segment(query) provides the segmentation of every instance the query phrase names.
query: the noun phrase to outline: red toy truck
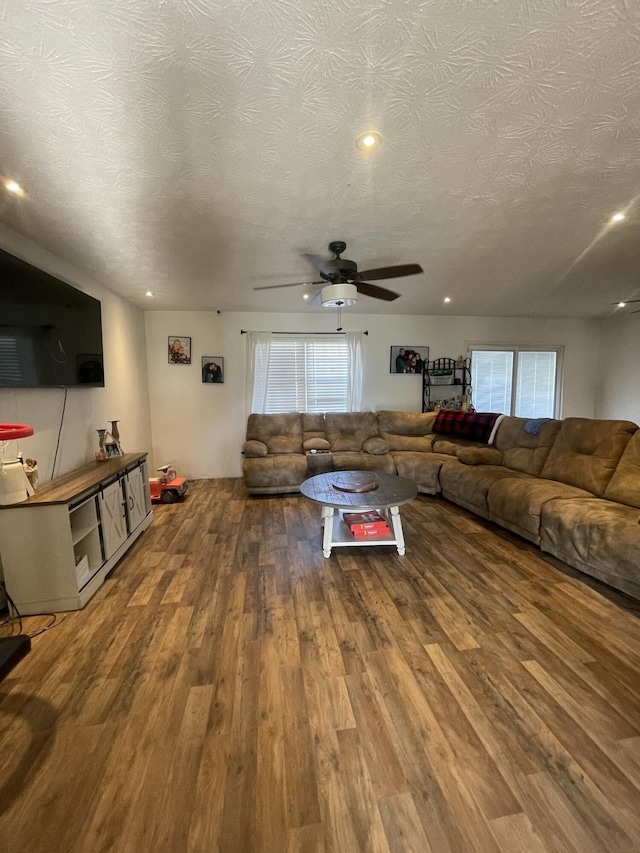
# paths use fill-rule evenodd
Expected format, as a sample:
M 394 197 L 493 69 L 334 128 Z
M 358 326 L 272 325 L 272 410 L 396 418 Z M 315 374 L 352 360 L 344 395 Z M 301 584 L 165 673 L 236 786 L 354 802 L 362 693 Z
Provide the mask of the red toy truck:
M 188 481 L 183 477 L 178 477 L 174 468 L 168 464 L 157 469 L 162 475 L 156 478 L 150 478 L 150 490 L 151 500 L 155 502 L 172 503 L 176 501 L 186 493 L 188 485 Z

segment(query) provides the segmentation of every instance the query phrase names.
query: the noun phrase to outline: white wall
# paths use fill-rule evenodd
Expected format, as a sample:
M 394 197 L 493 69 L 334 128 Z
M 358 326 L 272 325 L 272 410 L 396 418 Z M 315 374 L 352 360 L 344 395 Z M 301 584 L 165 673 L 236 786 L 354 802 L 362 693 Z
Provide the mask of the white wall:
M 125 452 L 151 450 L 151 425 L 147 384 L 144 312 L 67 264 L 14 232 L 0 225 L 0 247 L 101 300 L 105 379 L 105 388 L 69 388 L 55 472 L 57 476 L 92 461 L 98 447 L 97 428 L 109 428 L 109 419 L 120 419 L 121 441 Z M 0 423 L 26 423 L 34 426 L 34 436 L 9 444 L 7 457 L 14 457 L 19 449 L 28 457 L 37 459 L 41 483 L 50 479 L 61 420 L 65 390 L 59 389 L 0 389 Z
M 628 419 L 640 425 L 640 314 L 611 317 L 602 321 L 596 406 L 596 416 L 602 418 L 617 418 Z
M 240 334 L 240 329 L 274 331 L 336 331 L 336 314 L 278 314 L 194 312 L 146 312 L 148 373 L 153 437 L 153 456 L 156 466 L 172 461 L 183 476 L 194 478 L 241 476 L 241 448 L 245 433 L 247 412 L 245 408 L 246 338 Z M 390 346 L 405 345 L 421 349 L 428 345 L 430 358 L 460 355 L 469 342 L 565 345 L 563 416 L 594 417 L 595 407 L 599 322 L 510 318 L 431 317 L 380 315 L 342 314 L 344 330 L 369 330 L 364 346 L 365 371 L 362 408 L 421 411 L 421 377 L 389 374 Z M 167 337 L 172 335 L 192 337 L 192 364 L 187 366 L 167 364 Z M 225 357 L 225 381 L 223 385 L 204 385 L 201 381 L 201 357 L 218 355 Z

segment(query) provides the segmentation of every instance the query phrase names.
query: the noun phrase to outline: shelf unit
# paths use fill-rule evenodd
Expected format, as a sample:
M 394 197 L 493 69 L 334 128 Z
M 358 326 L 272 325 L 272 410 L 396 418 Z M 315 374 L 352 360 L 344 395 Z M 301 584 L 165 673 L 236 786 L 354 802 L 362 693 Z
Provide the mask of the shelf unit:
M 422 412 L 438 411 L 442 408 L 451 408 L 466 409 L 471 407 L 471 382 L 470 359 L 461 357 L 457 359 L 443 357 L 426 362 L 423 373 L 422 406 Z
M 81 609 L 99 588 L 110 571 L 152 521 L 146 453 L 131 453 L 100 463 L 96 462 L 51 481 L 38 490 L 34 496 L 19 504 L 0 506 L 0 540 L 2 544 L 2 562 L 7 589 L 19 612 L 24 615 Z

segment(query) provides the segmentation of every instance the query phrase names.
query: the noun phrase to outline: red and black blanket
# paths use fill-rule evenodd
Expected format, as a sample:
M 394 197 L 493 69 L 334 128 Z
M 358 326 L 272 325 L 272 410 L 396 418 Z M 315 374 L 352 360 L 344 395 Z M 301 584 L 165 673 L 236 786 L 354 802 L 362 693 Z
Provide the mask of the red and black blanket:
M 492 443 L 498 421 L 505 416 L 498 413 L 471 412 L 443 409 L 437 414 L 433 429 L 436 434 L 465 438 L 469 440 L 487 443 Z

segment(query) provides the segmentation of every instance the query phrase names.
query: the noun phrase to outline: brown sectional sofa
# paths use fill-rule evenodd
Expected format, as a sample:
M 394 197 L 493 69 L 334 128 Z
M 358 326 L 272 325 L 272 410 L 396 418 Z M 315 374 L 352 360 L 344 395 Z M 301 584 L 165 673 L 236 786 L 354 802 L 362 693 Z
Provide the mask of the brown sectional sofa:
M 640 428 L 630 421 L 577 418 L 546 421 L 534 435 L 524 429 L 529 419 L 508 417 L 502 419 L 492 446 L 434 434 L 435 414 L 381 411 L 358 413 L 250 415 L 244 449 L 243 476 L 248 492 L 262 494 L 296 492 L 303 480 L 315 473 L 334 470 L 368 470 L 394 473 L 415 481 L 421 493 L 437 494 L 539 545 L 542 550 L 640 600 Z

